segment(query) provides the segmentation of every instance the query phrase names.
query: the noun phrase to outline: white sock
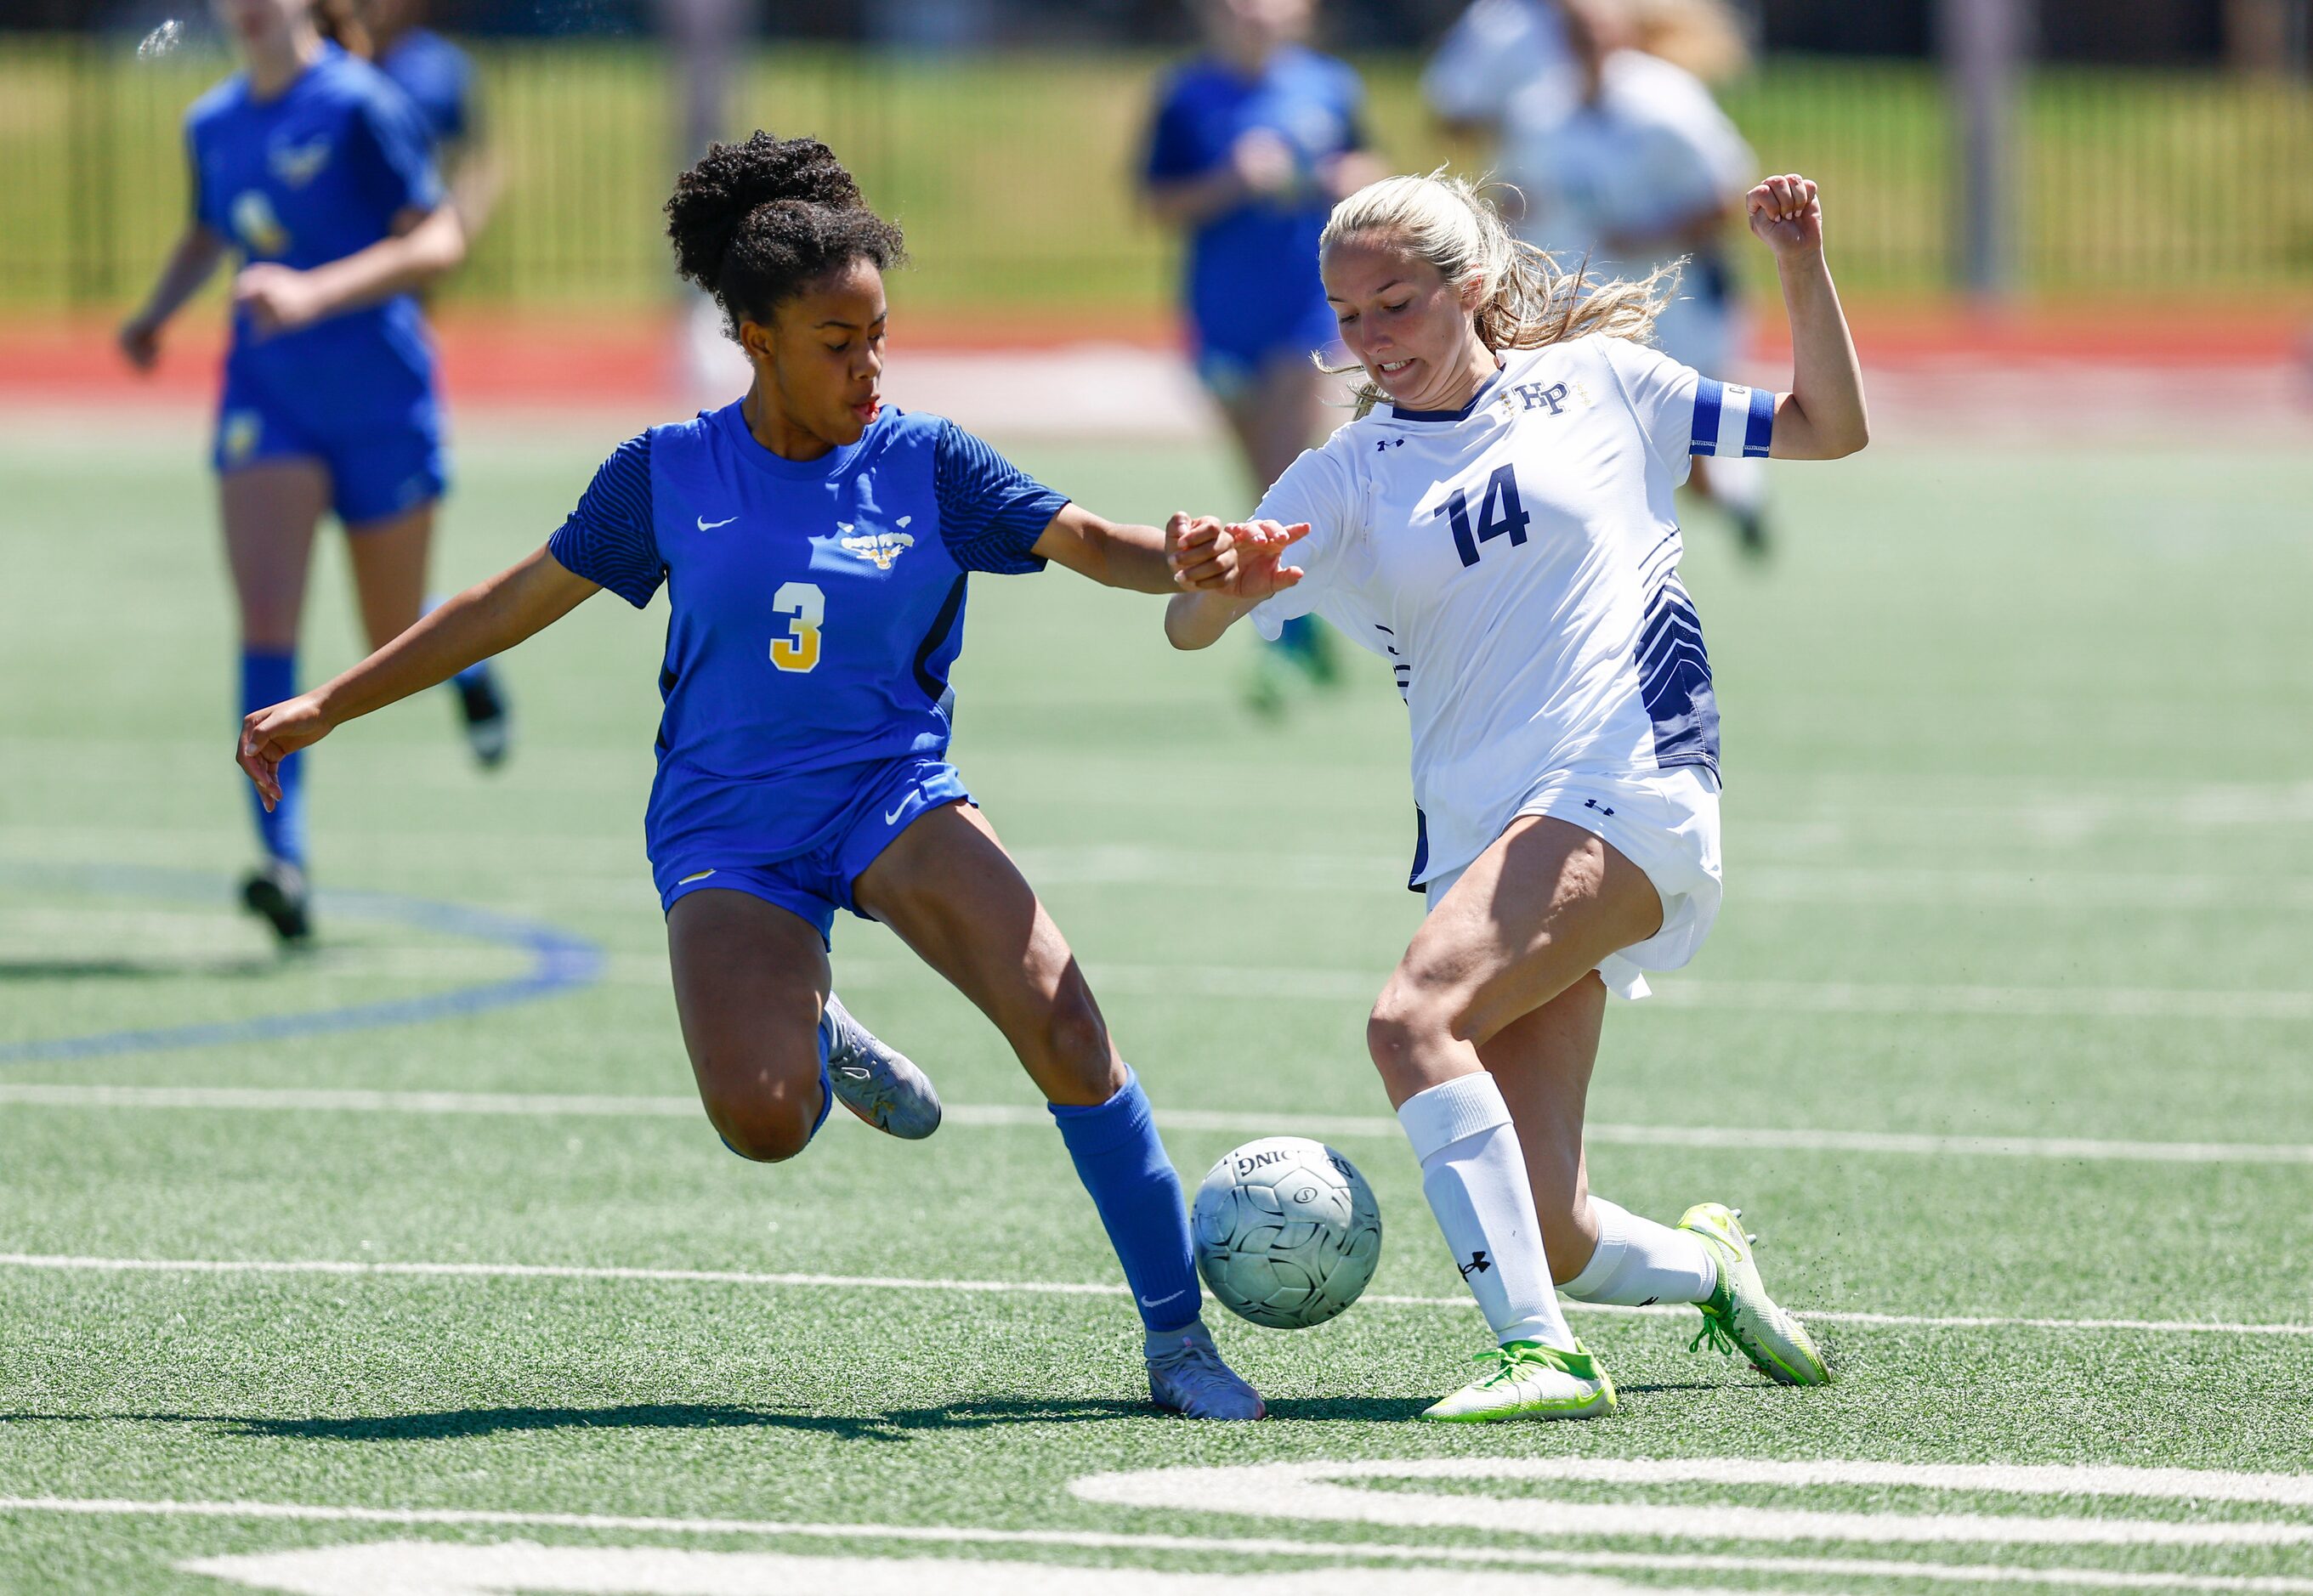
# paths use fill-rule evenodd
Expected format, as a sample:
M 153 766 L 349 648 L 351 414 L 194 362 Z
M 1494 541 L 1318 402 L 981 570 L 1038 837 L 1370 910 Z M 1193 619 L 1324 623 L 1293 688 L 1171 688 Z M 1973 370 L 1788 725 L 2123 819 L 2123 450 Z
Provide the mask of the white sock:
M 1491 1075 L 1482 1070 L 1419 1092 L 1399 1108 L 1398 1118 L 1422 1166 L 1424 1192 L 1461 1273 L 1499 1341 L 1538 1340 L 1567 1351 L 1575 1344 L 1556 1300 L 1523 1155 L 1507 1106 Z
M 1709 1249 L 1697 1235 L 1634 1215 L 1616 1205 L 1594 1196 L 1589 1201 L 1598 1231 L 1597 1249 L 1580 1274 L 1559 1288 L 1566 1296 L 1580 1302 L 1637 1307 L 1659 1302 L 1700 1302 L 1707 1300 L 1718 1285 L 1717 1265 Z

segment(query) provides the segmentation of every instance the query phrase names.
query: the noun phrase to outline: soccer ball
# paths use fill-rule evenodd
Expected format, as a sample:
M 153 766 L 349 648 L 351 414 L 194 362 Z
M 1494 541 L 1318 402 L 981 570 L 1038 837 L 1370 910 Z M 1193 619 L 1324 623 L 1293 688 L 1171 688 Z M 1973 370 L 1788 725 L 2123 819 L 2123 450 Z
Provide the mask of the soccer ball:
M 1346 1158 L 1316 1140 L 1278 1136 L 1249 1143 L 1223 1157 L 1206 1176 L 1196 1195 L 1192 1215 L 1197 1267 L 1212 1293 L 1230 1311 L 1257 1324 L 1278 1329 L 1306 1329 L 1332 1319 L 1352 1304 L 1369 1282 L 1377 1263 L 1382 1231 L 1377 1206 L 1367 1181 Z

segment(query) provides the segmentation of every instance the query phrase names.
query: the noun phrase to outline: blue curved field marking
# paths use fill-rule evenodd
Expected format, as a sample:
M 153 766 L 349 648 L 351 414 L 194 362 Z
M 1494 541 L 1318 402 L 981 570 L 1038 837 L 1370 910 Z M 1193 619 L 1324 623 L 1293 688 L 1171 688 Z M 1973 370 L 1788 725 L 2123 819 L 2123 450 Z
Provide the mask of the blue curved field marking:
M 469 906 L 367 891 L 322 890 L 315 891 L 315 909 L 322 916 L 398 925 L 527 951 L 531 968 L 513 978 L 419 995 L 339 1007 L 189 1025 L 127 1030 L 0 1045 L 0 1065 L 79 1059 L 109 1055 L 290 1039 L 423 1022 L 529 1002 L 587 986 L 601 977 L 603 951 L 590 941 L 538 922 Z M 105 895 L 232 903 L 232 883 L 200 873 L 109 865 L 78 870 L 9 871 L 20 880 L 29 876 Z

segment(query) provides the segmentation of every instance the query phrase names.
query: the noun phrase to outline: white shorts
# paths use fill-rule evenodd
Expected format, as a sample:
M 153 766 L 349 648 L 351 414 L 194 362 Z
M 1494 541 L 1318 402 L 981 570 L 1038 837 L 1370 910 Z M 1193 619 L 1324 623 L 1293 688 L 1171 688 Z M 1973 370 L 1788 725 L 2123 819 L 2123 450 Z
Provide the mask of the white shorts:
M 1576 825 L 1599 837 L 1644 871 L 1663 900 L 1663 925 L 1653 936 L 1608 957 L 1596 967 L 1611 993 L 1633 1000 L 1650 993 L 1642 972 L 1674 970 L 1692 961 L 1715 921 L 1722 899 L 1719 783 L 1710 771 L 1695 766 L 1661 771 L 1553 774 L 1537 782 L 1512 816 L 1543 815 Z M 1466 864 L 1424 882 L 1427 907 L 1433 911 L 1466 870 Z

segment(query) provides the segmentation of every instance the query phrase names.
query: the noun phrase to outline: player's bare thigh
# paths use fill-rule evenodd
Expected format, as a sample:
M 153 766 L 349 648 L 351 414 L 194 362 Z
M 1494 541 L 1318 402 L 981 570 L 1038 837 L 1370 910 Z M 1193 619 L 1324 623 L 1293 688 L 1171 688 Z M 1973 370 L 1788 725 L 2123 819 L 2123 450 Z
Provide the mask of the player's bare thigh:
M 233 469 L 219 478 L 219 498 L 224 543 L 236 595 L 244 646 L 286 652 L 296 644 L 315 531 L 330 499 L 330 478 L 319 460 L 282 459 Z
M 860 908 L 883 921 L 997 1024 L 1046 1099 L 1061 1105 L 1091 1106 L 1106 1101 L 1124 1084 L 1124 1068 L 1081 969 L 1057 925 L 1003 847 L 984 815 L 959 802 L 931 811 L 910 824 L 852 884 Z
M 1660 896 L 1642 870 L 1593 833 L 1548 816 L 1518 819 L 1473 864 L 1422 924 L 1376 1004 L 1368 1035 L 1394 1104 L 1466 1069 L 1449 1040 L 1480 1048 L 1515 1022 L 1550 1003 L 1595 969 L 1601 959 L 1656 934 L 1664 918 Z
M 347 529 L 349 556 L 365 636 L 373 648 L 380 647 L 416 623 L 423 611 L 431 541 L 438 504 L 431 500 L 395 515 Z
M 817 929 L 791 911 L 742 891 L 702 889 L 677 899 L 667 915 L 670 959 L 682 1035 L 707 1113 L 726 1143 L 743 1156 L 766 1162 L 793 1157 L 805 1146 L 823 1106 L 817 1032 L 831 983 L 829 962 Z

